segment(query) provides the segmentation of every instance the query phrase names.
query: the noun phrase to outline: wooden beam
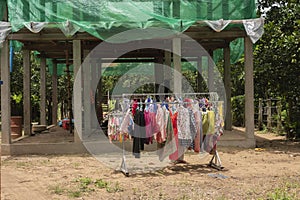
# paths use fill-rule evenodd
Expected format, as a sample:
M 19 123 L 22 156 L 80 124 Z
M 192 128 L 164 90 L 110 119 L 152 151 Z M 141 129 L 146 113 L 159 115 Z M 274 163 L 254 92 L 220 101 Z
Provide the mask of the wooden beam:
M 225 106 L 225 130 L 227 130 L 231 131 L 232 129 L 232 123 L 231 104 L 231 78 L 230 59 L 230 48 L 228 43 L 228 45 L 225 49 L 224 47 L 224 83 L 226 95 Z
M 156 85 L 155 88 L 155 92 L 159 93 L 163 93 L 164 92 L 163 88 L 164 82 L 164 74 L 163 59 L 163 55 L 160 55 L 162 56 L 156 58 L 155 60 L 154 69 L 155 81 Z
M 57 89 L 58 85 L 57 74 L 57 64 L 54 60 L 53 62 L 53 66 L 52 83 L 52 124 L 56 125 L 57 124 L 58 112 L 58 100 L 57 96 L 58 94 Z
M 72 48 L 72 44 L 73 43 L 64 41 L 64 42 L 45 41 L 43 42 L 34 42 L 30 41 L 32 42 L 26 42 L 23 47 L 23 49 L 42 51 L 49 52 L 62 52 L 65 50 L 71 50 Z M 222 40 L 224 39 L 197 39 L 196 41 L 201 45 L 204 47 L 225 48 L 227 44 L 230 39 Z M 117 45 L 112 44 L 107 50 L 106 48 L 106 52 L 119 52 L 120 50 L 121 49 L 126 48 L 126 45 L 121 44 L 117 44 Z M 196 40 L 192 41 L 183 40 L 182 43 L 182 49 L 192 49 L 196 47 L 193 45 L 189 45 L 189 43 L 193 44 Z M 82 44 L 82 49 L 91 50 L 95 48 L 96 46 L 100 44 L 100 42 L 93 42 L 95 43 L 87 44 Z M 149 43 L 149 45 L 155 43 L 155 42 L 160 43 L 165 42 L 166 46 L 164 47 L 166 47 L 170 46 L 171 47 L 168 40 L 160 39 L 162 40 L 156 40 L 151 42 L 147 41 L 143 41 L 143 43 Z M 132 52 L 141 52 L 139 51 L 146 52 L 151 52 L 156 50 L 154 49 L 140 49 Z
M 245 121 L 246 133 L 247 139 L 251 142 L 251 146 L 255 146 L 254 131 L 254 93 L 253 72 L 253 45 L 250 38 L 245 36 L 244 40 L 245 50 Z
M 98 120 L 100 123 L 103 119 L 103 106 L 102 108 L 103 99 L 102 86 L 103 88 L 102 69 L 102 62 L 101 60 L 97 62 L 98 66 L 96 68 L 96 79 L 98 83 L 96 86 L 97 87 L 96 92 L 96 98 L 95 96 L 96 102 L 96 108 L 97 108 L 96 112 L 98 119 Z M 98 102 L 98 107 L 97 105 Z
M 139 59 L 135 58 L 129 59 L 124 59 L 120 58 L 122 59 L 101 59 L 101 62 L 104 63 L 138 63 L 153 62 L 153 64 L 156 60 L 153 58 L 149 58 Z
M 26 135 L 30 135 L 31 133 L 31 85 L 31 76 L 30 57 L 30 51 L 28 50 L 23 50 L 23 70 L 24 68 L 23 77 L 23 107 L 24 127 L 24 134 Z
M 74 40 L 73 43 L 73 59 L 74 63 L 73 61 L 74 67 L 74 76 L 76 76 L 79 69 L 81 65 L 82 61 L 82 55 L 81 40 Z
M 67 37 L 62 33 L 10 33 L 7 38 L 10 40 L 17 40 L 22 42 L 27 41 L 62 41 L 81 40 L 97 41 L 101 41 L 101 40 L 87 33 L 77 33 L 73 36 L 71 37 Z
M 213 55 L 213 51 L 209 51 L 210 57 L 208 59 L 208 88 L 209 92 L 215 92 L 215 88 L 214 85 L 215 87 L 214 76 L 214 68 L 215 64 L 214 66 Z
M 90 96 L 90 108 L 91 112 L 90 117 L 91 120 L 90 121 L 92 130 L 93 130 L 97 129 L 99 122 L 98 124 L 98 120 L 96 112 L 96 103 L 97 105 L 96 96 L 97 87 L 99 80 L 98 75 L 98 71 L 99 67 L 98 64 L 98 59 L 92 59 L 91 64 L 90 79 L 91 77 Z
M 121 59 L 123 58 L 115 59 L 105 58 L 100 60 L 102 61 L 100 62 L 105 63 L 150 63 L 148 62 L 154 63 L 156 62 L 155 58 L 131 58 Z M 198 58 L 196 57 L 186 57 L 181 59 L 181 62 L 197 62 L 198 60 Z M 63 63 L 63 64 L 67 61 L 63 60 L 57 60 L 56 63 Z M 69 64 L 73 64 L 73 61 L 69 61 Z M 165 80 L 167 76 L 164 72 Z M 173 60 L 171 57 L 170 62 L 174 61 Z M 169 66 L 168 64 L 167 66 Z M 170 71 L 169 69 L 168 71 Z
M 96 41 L 101 42 L 102 40 L 93 36 L 88 33 L 83 33 L 77 32 L 74 36 L 70 37 L 66 37 L 59 29 L 55 29 L 45 28 L 39 33 L 31 33 L 29 30 L 25 29 L 18 32 L 9 34 L 7 38 L 10 40 L 17 40 L 22 42 L 29 41 L 65 41 L 76 40 Z M 194 39 L 216 39 L 235 38 L 246 37 L 246 32 L 238 28 L 233 28 L 229 30 L 224 30 L 220 32 L 216 32 L 210 28 L 206 26 L 191 26 L 188 30 L 184 32 L 183 39 L 186 35 Z M 171 39 L 173 38 L 167 37 L 163 37 L 159 39 Z M 111 33 L 114 34 L 114 32 Z
M 174 71 L 174 93 L 178 93 L 181 94 L 182 92 L 182 82 L 181 65 L 181 38 L 174 38 L 173 41 L 173 53 Z
M 83 71 L 79 70 L 82 62 L 81 40 L 74 40 L 73 43 L 73 59 L 74 75 L 74 79 L 75 83 L 74 84 L 74 90 L 76 89 L 77 91 L 73 91 L 74 99 L 74 123 L 75 127 L 74 132 L 74 141 L 76 142 L 80 142 L 82 137 L 82 90 L 81 92 L 82 84 L 82 72 Z
M 165 69 L 164 73 L 164 77 L 165 83 L 164 83 L 167 89 L 166 88 L 165 93 L 169 93 L 171 89 L 172 75 L 171 73 L 173 69 L 172 68 L 172 56 L 171 51 L 165 51 L 164 60 Z
M 40 70 L 40 104 L 40 124 L 43 125 L 47 125 L 46 120 L 46 58 L 41 57 Z
M 202 85 L 203 81 L 201 80 L 203 80 L 202 75 L 202 56 L 200 55 L 197 60 L 197 89 L 198 91 L 196 92 L 204 92 L 203 89 L 204 87 Z
M 1 126 L 2 134 L 1 136 L 2 144 L 11 144 L 11 126 L 10 128 L 11 122 L 11 100 L 10 81 L 10 77 L 9 56 L 9 47 L 8 42 L 6 39 L 3 44 L 3 46 L 1 50 L 1 80 L 3 81 L 3 85 L 0 86 L 1 88 Z
M 202 30 L 190 32 L 191 31 L 184 32 L 184 35 L 186 35 L 192 38 L 197 40 L 200 39 L 225 39 L 229 38 L 231 39 L 244 37 L 246 36 L 246 32 L 243 30 L 224 30 L 220 32 L 215 32 L 214 30 L 210 29 L 208 30 Z
M 83 101 L 83 133 L 82 138 L 84 141 L 89 134 L 90 136 L 91 130 L 92 132 L 91 121 L 94 119 L 91 119 L 91 96 L 92 86 L 91 81 L 92 83 L 91 77 L 92 79 L 91 72 L 91 63 L 90 56 L 88 56 L 89 52 L 88 50 L 84 50 L 83 55 L 85 61 L 84 62 L 85 64 L 81 67 L 83 78 L 83 99 L 82 97 Z
M 23 49 L 32 50 L 36 50 L 40 52 L 44 52 L 44 53 L 47 58 L 58 59 L 63 59 L 65 56 L 65 50 L 71 51 L 72 47 L 70 42 L 56 42 L 52 41 L 46 42 L 30 42 L 26 42 L 26 43 Z M 140 49 L 127 53 L 121 56 L 125 58 L 142 57 L 160 57 L 160 52 L 156 49 Z M 219 40 L 211 39 L 210 40 L 204 39 L 200 39 L 196 41 L 206 49 L 210 49 L 213 50 L 226 47 L 227 41 L 218 39 Z M 119 56 L 117 55 L 122 54 L 127 46 L 123 44 L 112 44 L 109 48 L 105 49 L 105 52 L 101 52 L 101 56 L 104 57 Z M 189 45 L 189 43 L 194 43 L 195 41 L 182 40 L 182 56 L 185 57 L 192 56 L 197 57 L 197 49 L 192 49 L 196 47 L 193 45 Z M 91 50 L 96 47 L 100 43 L 94 43 L 90 44 L 84 43 L 86 44 L 82 45 L 82 49 Z M 156 40 L 151 42 L 149 41 L 143 41 L 143 43 L 150 44 L 150 42 L 153 46 L 153 42 L 161 43 L 164 42 L 167 48 L 169 46 L 171 47 L 169 43 L 170 40 Z M 142 41 L 136 41 L 131 43 L 133 44 L 138 43 Z M 232 39 L 228 39 L 229 41 Z

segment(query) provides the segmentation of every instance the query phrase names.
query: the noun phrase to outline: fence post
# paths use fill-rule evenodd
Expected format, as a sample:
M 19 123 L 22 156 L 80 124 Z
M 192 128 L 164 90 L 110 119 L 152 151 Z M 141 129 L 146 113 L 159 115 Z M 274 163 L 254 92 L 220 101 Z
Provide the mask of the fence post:
M 272 127 L 272 106 L 271 99 L 268 99 L 267 102 L 267 129 L 270 131 Z
M 259 98 L 259 102 L 258 113 L 258 129 L 261 130 L 262 130 L 263 120 L 263 111 L 262 100 L 263 99 Z
M 277 121 L 277 132 L 280 133 L 281 133 L 282 128 L 281 117 L 281 111 L 282 107 L 281 103 L 281 99 L 280 98 L 277 102 L 276 108 L 277 110 L 277 116 L 278 114 Z

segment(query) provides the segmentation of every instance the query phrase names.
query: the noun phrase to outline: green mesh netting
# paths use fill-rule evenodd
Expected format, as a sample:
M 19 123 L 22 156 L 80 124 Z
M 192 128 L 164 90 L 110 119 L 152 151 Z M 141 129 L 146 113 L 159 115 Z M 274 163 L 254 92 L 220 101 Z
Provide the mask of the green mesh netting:
M 66 74 L 66 69 L 67 71 L 66 64 L 64 63 L 57 63 L 57 74 L 58 76 Z M 53 64 L 52 59 L 46 59 L 46 64 L 48 68 L 48 71 L 52 76 L 53 72 Z M 69 68 L 70 71 L 73 72 L 73 65 L 70 65 Z
M 241 38 L 237 38 L 239 39 L 236 39 L 230 43 L 230 60 L 231 64 L 233 64 L 237 62 L 240 58 L 244 52 L 244 40 Z M 214 51 L 214 55 L 213 57 L 215 64 L 223 59 L 223 49 L 218 49 Z
M 6 0 L 0 0 L 0 14 L 1 20 L 5 19 L 5 15 L 4 17 L 5 14 L 6 6 Z
M 104 40 L 109 37 L 120 32 L 137 28 L 160 27 L 182 32 L 199 20 L 240 19 L 251 19 L 256 17 L 256 9 L 255 0 L 246 0 L 242 1 L 238 0 L 169 0 L 162 1 L 154 0 L 94 0 L 92 1 L 82 0 L 7 0 L 9 20 L 11 24 L 13 32 L 16 32 L 24 27 L 27 22 L 49 22 L 48 26 L 62 29 L 66 21 L 71 21 L 74 31 L 69 31 L 73 33 L 80 30 L 84 31 L 100 39 Z M 230 46 L 231 50 L 231 62 L 233 63 L 239 58 L 243 51 L 242 40 L 234 41 Z M 59 75 L 64 73 L 65 68 L 65 64 L 59 64 L 57 68 Z M 215 59 L 220 60 L 222 51 L 215 51 Z M 0 7 L 4 8 L 6 0 L 0 0 Z M 49 72 L 52 72 L 52 63 L 48 61 Z M 238 25 L 230 25 L 229 28 Z M 0 9 L 3 13 L 5 9 Z M 0 17 L 4 14 L 0 12 Z M 20 47 L 18 43 L 16 46 Z
M 83 30 L 100 39 L 105 39 L 113 33 L 135 28 L 160 27 L 168 28 L 179 31 L 183 31 L 193 24 L 198 20 L 238 19 L 246 19 L 255 18 L 256 14 L 255 0 L 243 0 L 245 1 L 235 0 L 228 1 L 220 0 L 176 0 L 172 1 L 142 0 L 95 0 L 91 1 L 81 0 L 54 0 L 50 1 L 40 0 L 8 0 L 9 20 L 12 26 L 12 31 L 15 32 L 24 27 L 24 22 L 64 22 L 68 20 Z

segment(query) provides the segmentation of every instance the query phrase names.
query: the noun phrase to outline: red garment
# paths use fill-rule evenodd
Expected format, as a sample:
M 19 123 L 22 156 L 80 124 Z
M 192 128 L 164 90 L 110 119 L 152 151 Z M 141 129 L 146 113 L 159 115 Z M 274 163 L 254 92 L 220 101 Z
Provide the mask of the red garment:
M 178 160 L 178 136 L 177 121 L 178 112 L 177 112 L 173 114 L 172 113 L 170 109 L 170 116 L 172 123 L 174 135 L 176 143 L 176 151 L 173 153 L 169 155 L 169 159 L 172 160 Z
M 137 107 L 138 107 L 138 103 L 137 100 L 134 100 L 132 107 L 132 111 L 133 117 L 135 115 Z

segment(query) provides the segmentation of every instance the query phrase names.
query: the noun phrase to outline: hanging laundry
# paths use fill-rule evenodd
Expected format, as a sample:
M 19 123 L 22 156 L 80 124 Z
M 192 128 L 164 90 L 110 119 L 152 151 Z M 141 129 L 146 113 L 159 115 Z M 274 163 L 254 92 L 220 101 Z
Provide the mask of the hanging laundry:
M 164 136 L 165 128 L 166 127 L 165 124 L 165 119 L 164 115 L 165 113 L 161 105 L 157 105 L 156 120 L 156 126 L 157 128 L 155 130 L 155 138 L 158 143 L 163 143 L 165 140 Z
M 177 151 L 176 143 L 176 139 L 174 137 L 174 132 L 170 115 L 169 115 L 165 117 L 167 117 L 166 134 L 166 141 L 163 143 L 164 144 L 159 146 L 162 148 L 158 149 L 159 160 L 162 161 L 171 154 L 172 154 Z
M 190 120 L 189 113 L 188 109 L 183 107 L 184 106 L 179 106 L 177 110 L 178 114 L 177 122 L 178 136 L 179 145 L 187 147 L 191 144 L 192 140 L 191 132 L 190 127 Z
M 176 112 L 173 114 L 172 115 L 172 111 L 170 111 L 170 116 L 172 124 L 174 135 L 176 145 L 176 149 L 175 152 L 169 155 L 169 159 L 173 161 L 177 160 L 179 156 L 178 155 L 178 136 L 177 121 L 178 112 Z
M 108 125 L 108 133 L 107 131 L 109 140 L 111 143 L 114 140 L 120 140 L 118 139 L 122 136 L 121 133 L 120 128 L 120 124 L 123 118 L 121 117 L 123 116 L 112 116 L 109 118 Z
M 135 124 L 133 134 L 134 139 L 133 140 L 133 154 L 136 158 L 140 158 L 141 149 L 142 150 L 144 150 L 144 146 L 146 135 L 145 126 L 145 122 L 144 115 L 143 111 L 139 110 L 137 110 L 135 115 L 134 118 L 134 122 Z
M 201 149 L 201 139 L 203 134 L 202 133 L 202 115 L 200 110 L 198 109 L 193 108 L 193 112 L 195 117 L 196 127 L 197 131 L 196 129 L 196 135 L 194 139 L 194 152 L 195 152 L 199 153 Z

